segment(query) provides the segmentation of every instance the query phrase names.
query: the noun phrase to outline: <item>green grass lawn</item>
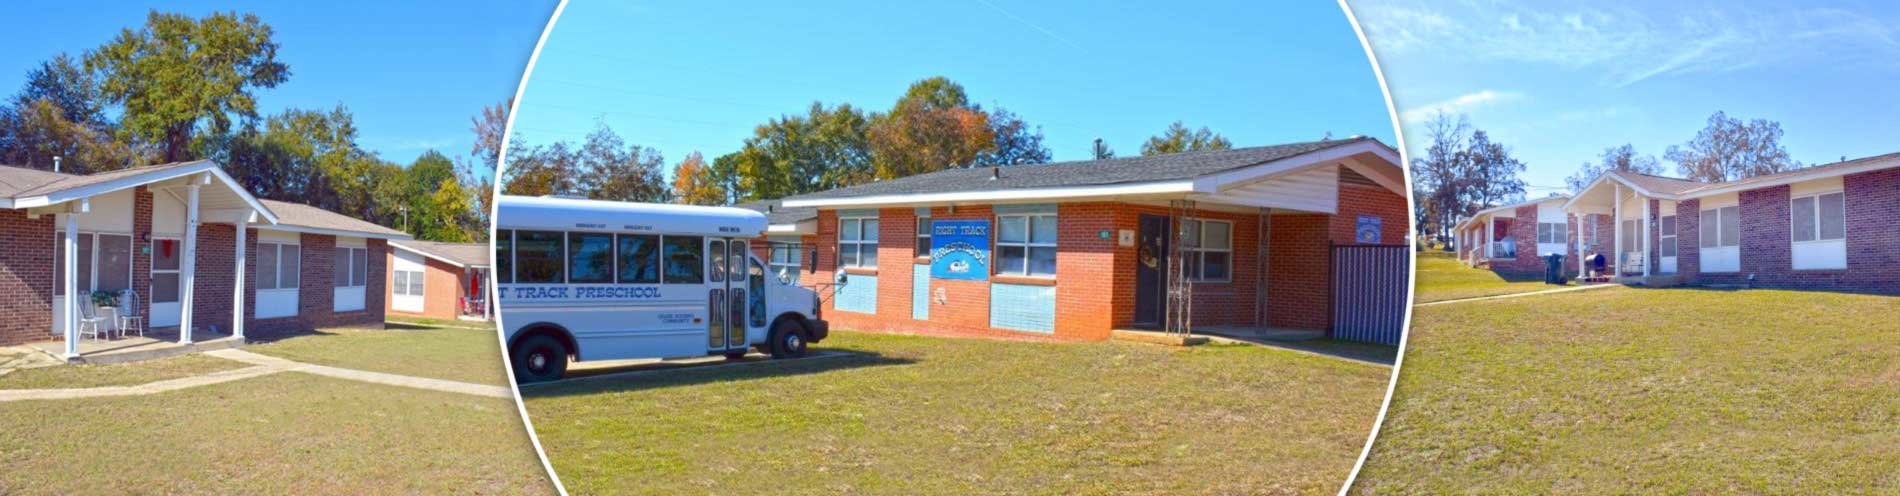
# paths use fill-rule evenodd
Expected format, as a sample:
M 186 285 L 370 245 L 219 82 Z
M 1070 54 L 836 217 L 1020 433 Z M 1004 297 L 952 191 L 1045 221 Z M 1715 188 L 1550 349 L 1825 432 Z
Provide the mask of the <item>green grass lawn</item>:
M 575 493 L 734 494 L 742 493 L 871 494 L 1333 493 L 1351 470 L 1382 400 L 1390 368 L 1253 346 L 1213 345 L 1184 348 L 1124 343 L 1043 343 L 885 335 L 837 331 L 820 348 L 852 352 L 849 356 L 692 368 L 539 386 L 523 393 L 545 449 L 567 488 Z
M 271 342 L 246 345 L 245 350 L 307 363 L 355 369 L 484 384 L 508 385 L 494 329 L 434 328 L 415 328 L 409 325 L 400 330 L 393 326 L 387 330 L 331 329 Z
M 1417 308 L 1406 357 L 1387 420 L 1355 489 L 1363 493 L 1820 494 L 1851 492 L 1900 493 L 1900 318 L 1900 298 L 1794 291 L 1612 288 L 1604 290 Z
M 192 354 L 153 360 L 121 364 L 102 364 L 59 365 L 18 370 L 0 377 L 0 389 L 83 388 L 136 385 L 246 367 L 247 364 L 199 354 Z
M 454 493 L 548 494 L 553 492 L 510 400 L 360 383 L 291 372 L 147 396 L 0 403 L 0 494 L 381 494 Z
M 1453 253 L 1431 250 L 1418 253 L 1414 294 L 1414 304 L 1448 300 L 1519 293 L 1559 288 L 1543 283 L 1541 278 L 1526 280 L 1507 279 L 1489 270 L 1469 267 L 1458 260 Z

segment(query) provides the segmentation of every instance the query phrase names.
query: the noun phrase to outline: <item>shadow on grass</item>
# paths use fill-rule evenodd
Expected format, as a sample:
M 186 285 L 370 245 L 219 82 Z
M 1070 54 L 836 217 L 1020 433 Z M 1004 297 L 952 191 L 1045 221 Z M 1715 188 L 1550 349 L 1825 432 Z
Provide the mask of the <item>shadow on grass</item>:
M 384 324 L 386 330 L 410 331 L 423 330 L 435 330 L 440 328 L 440 327 L 417 324 L 413 323 L 392 321 L 389 321 Z
M 1685 284 L 1668 286 L 1625 285 L 1629 288 L 1640 290 L 1659 290 L 1663 289 L 1688 290 L 1711 292 L 1737 292 L 1755 290 L 1767 290 L 1803 293 L 1874 296 L 1900 297 L 1900 288 L 1889 290 L 1863 289 L 1836 289 L 1758 286 L 1751 287 L 1738 285 L 1692 285 Z
M 691 363 L 663 362 L 608 369 L 576 371 L 564 380 L 546 383 L 524 384 L 519 389 L 524 398 L 545 398 L 647 390 L 719 382 L 737 382 L 861 368 L 910 365 L 918 361 L 911 358 L 888 357 L 874 352 L 834 350 L 822 350 L 822 354 L 798 359 L 778 360 L 757 356 L 738 361 L 715 361 Z
M 339 334 L 315 329 L 307 329 L 301 330 L 281 332 L 274 332 L 262 335 L 250 335 L 246 336 L 246 344 L 266 344 L 295 338 L 311 336 L 334 336 Z

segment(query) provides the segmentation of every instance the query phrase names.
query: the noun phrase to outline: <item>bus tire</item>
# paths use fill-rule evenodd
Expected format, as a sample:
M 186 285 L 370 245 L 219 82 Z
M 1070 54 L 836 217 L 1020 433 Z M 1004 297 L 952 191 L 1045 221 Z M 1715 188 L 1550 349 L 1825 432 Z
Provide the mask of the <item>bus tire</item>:
M 790 319 L 778 321 L 769 335 L 772 353 L 772 357 L 776 359 L 801 357 L 806 354 L 809 340 L 801 326 L 796 322 Z
M 522 339 L 510 353 L 517 382 L 524 383 L 542 382 L 558 379 L 564 375 L 568 360 L 568 351 L 563 343 L 554 337 L 543 334 L 537 334 Z

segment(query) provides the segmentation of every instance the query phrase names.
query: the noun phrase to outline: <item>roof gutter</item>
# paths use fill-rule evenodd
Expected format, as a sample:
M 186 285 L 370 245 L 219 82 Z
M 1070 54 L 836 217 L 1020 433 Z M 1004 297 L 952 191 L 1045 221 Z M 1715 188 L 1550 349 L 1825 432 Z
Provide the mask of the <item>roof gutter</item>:
M 413 240 L 414 238 L 406 234 L 395 235 L 358 231 L 321 228 L 284 224 L 280 224 L 265 226 L 258 226 L 259 229 L 323 235 L 374 238 L 392 241 Z
M 1134 195 L 1207 192 L 1198 190 L 1193 179 L 1108 185 L 1050 188 L 1037 188 L 960 192 L 888 195 L 878 195 L 859 197 L 807 199 L 786 199 L 782 204 L 787 207 L 836 207 L 939 203 L 1055 200 Z

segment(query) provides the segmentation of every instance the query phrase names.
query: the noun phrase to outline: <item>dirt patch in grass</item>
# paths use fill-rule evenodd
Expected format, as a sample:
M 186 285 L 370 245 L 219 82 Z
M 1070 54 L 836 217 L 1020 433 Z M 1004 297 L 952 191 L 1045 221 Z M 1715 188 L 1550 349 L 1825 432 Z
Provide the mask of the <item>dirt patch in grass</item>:
M 900 494 L 1251 493 L 1332 493 L 1347 476 L 1377 412 L 1390 368 L 1246 345 L 1181 348 L 1125 343 L 1046 343 L 885 335 L 838 331 L 822 347 L 853 352 L 847 357 L 766 362 L 744 367 L 686 369 L 533 388 L 524 396 L 546 451 L 569 489 L 578 493 L 896 493 Z
M 1405 362 L 1387 420 L 1355 489 L 1363 493 L 1766 493 L 1900 492 L 1900 381 L 1892 380 L 1900 359 L 1900 298 L 1796 291 L 1614 288 L 1601 290 L 1415 309 Z
M 490 329 L 434 328 L 406 330 L 325 329 L 314 333 L 246 346 L 247 351 L 308 363 L 363 370 L 493 385 L 508 385 L 495 332 Z
M 246 367 L 244 363 L 221 359 L 201 354 L 189 354 L 172 357 L 121 364 L 81 364 L 40 367 L 19 370 L 0 376 L 0 389 L 28 389 L 83 388 L 136 385 Z
M 1414 304 L 1538 291 L 1565 287 L 1543 283 L 1541 278 L 1526 279 L 1502 276 L 1489 270 L 1469 267 L 1449 253 L 1432 251 L 1418 253 L 1414 297 Z
M 0 403 L 0 494 L 394 494 L 439 493 L 545 494 L 553 493 L 510 400 L 366 384 L 293 372 L 149 396 Z

